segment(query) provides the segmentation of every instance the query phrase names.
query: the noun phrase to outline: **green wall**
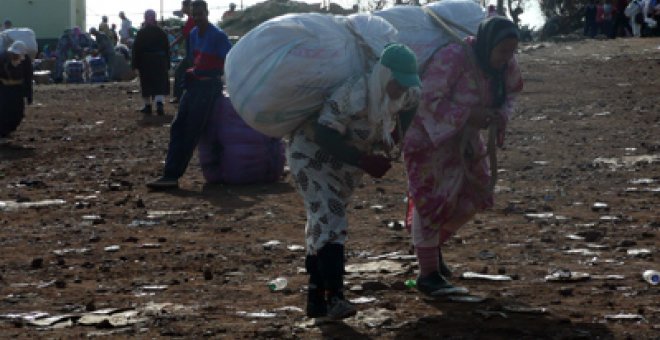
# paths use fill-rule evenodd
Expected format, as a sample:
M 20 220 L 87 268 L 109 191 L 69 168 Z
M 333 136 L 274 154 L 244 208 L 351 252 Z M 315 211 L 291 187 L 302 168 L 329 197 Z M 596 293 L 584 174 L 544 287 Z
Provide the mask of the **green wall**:
M 61 35 L 64 29 L 78 26 L 84 29 L 86 26 L 86 0 L 0 0 L 0 20 L 4 21 L 5 18 L 9 18 L 13 23 L 14 27 L 26 27 L 34 29 L 37 39 L 41 40 L 48 39 L 56 39 Z

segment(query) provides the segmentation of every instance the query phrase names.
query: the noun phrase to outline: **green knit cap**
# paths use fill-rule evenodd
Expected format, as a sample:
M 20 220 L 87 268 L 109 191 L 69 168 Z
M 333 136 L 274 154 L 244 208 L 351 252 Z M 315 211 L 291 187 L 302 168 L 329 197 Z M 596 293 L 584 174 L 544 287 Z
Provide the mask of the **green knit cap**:
M 401 85 L 407 87 L 421 87 L 421 81 L 418 74 L 417 62 L 416 57 L 413 51 L 405 45 L 397 43 L 387 44 L 380 57 L 380 63 L 391 70 L 393 78 Z

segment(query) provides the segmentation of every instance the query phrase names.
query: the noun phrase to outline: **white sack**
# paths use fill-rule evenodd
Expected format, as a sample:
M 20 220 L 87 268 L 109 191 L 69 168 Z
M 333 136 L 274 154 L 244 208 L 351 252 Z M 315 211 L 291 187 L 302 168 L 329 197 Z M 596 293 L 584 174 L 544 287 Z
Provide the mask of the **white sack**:
M 3 54 L 14 41 L 20 41 L 24 42 L 27 48 L 27 55 L 33 60 L 35 59 L 38 51 L 38 47 L 34 31 L 28 28 L 12 28 L 0 32 L 0 38 L 1 50 Z
M 367 53 L 378 58 L 386 44 L 397 41 L 397 32 L 391 25 L 381 18 L 366 14 L 361 14 L 343 17 L 311 13 L 285 15 L 266 21 L 249 32 L 231 49 L 226 59 L 225 74 L 227 89 L 234 107 L 247 124 L 260 132 L 273 137 L 281 137 L 289 133 L 321 108 L 326 97 L 349 77 L 364 72 L 367 65 L 371 65 L 375 60 L 367 61 Z M 369 46 L 363 48 L 349 27 Z
M 374 15 L 384 18 L 398 30 L 399 42 L 408 46 L 416 53 L 418 64 L 421 68 L 436 50 L 452 41 L 452 37 L 443 30 L 430 15 L 428 15 L 420 6 L 396 6 L 381 11 L 375 12 Z M 444 19 L 457 24 L 472 32 L 475 36 L 479 25 L 485 18 L 485 10 L 476 2 L 472 0 L 443 0 L 425 6 Z M 459 30 L 453 29 L 463 39 L 467 35 Z

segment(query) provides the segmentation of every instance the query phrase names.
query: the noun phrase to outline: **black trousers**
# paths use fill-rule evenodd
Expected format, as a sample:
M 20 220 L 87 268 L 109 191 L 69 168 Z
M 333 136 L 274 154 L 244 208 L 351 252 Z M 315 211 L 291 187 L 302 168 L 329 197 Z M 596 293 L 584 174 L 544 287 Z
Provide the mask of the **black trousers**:
M 25 99 L 23 96 L 23 88 L 21 85 L 17 86 L 8 86 L 0 85 L 0 138 L 6 137 L 17 129 L 24 117 L 25 105 Z

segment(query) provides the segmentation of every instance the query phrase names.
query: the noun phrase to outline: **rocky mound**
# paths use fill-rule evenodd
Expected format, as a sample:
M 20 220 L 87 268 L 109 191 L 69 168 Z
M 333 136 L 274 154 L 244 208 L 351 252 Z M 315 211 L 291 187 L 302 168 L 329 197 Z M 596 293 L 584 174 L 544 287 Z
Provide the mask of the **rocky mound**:
M 304 2 L 281 0 L 269 0 L 257 4 L 239 12 L 233 17 L 220 24 L 221 27 L 228 35 L 241 36 L 261 23 L 275 17 L 290 13 L 307 13 L 314 12 L 344 15 L 356 12 L 351 9 L 345 9 L 336 4 L 331 3 L 329 9 L 321 8 L 320 3 L 309 4 Z

